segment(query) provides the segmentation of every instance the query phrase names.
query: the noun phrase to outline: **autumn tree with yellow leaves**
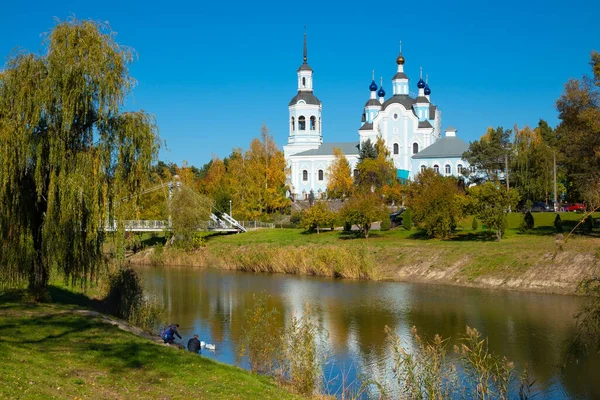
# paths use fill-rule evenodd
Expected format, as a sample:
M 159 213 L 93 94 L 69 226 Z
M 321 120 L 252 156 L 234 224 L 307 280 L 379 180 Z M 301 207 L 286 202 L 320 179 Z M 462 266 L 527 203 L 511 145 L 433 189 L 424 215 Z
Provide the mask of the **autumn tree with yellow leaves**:
M 350 196 L 353 191 L 353 182 L 351 168 L 349 163 L 343 152 L 338 148 L 334 148 L 334 162 L 330 165 L 328 173 L 328 197 L 334 199 L 343 199 Z

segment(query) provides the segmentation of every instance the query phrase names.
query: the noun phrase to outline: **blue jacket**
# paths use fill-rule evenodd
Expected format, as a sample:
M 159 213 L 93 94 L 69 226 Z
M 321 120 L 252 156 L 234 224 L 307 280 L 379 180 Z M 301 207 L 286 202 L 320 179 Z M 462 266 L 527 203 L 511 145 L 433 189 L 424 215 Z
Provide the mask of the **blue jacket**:
M 174 324 L 172 324 L 168 326 L 165 331 L 165 337 L 168 338 L 174 338 L 175 334 L 180 339 L 182 339 L 182 338 L 178 332 L 177 330 L 177 326 Z

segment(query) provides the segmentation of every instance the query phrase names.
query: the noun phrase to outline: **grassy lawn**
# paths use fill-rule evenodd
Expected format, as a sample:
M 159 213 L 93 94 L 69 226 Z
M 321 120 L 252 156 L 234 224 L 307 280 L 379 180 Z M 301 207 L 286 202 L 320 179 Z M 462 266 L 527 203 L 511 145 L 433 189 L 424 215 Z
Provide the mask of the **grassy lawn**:
M 290 399 L 297 398 L 276 385 L 270 378 L 253 375 L 241 369 L 212 361 L 197 355 L 154 343 L 89 316 L 74 314 L 72 310 L 93 305 L 94 301 L 81 294 L 75 294 L 64 289 L 53 287 L 51 292 L 54 303 L 40 304 L 29 301 L 23 291 L 18 291 L 0 294 L 0 374 L 2 378 L 0 388 L 0 398 L 40 399 L 45 398 L 98 398 L 204 399 Z

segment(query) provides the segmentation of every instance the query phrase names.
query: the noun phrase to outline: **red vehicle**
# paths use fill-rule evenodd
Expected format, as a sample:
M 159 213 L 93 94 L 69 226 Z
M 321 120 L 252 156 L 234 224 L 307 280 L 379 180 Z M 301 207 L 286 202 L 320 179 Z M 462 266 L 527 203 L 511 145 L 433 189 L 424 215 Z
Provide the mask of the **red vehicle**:
M 572 203 L 574 204 L 569 204 L 565 206 L 565 211 L 571 212 L 575 212 L 579 211 L 581 212 L 585 211 L 585 205 L 581 203 Z

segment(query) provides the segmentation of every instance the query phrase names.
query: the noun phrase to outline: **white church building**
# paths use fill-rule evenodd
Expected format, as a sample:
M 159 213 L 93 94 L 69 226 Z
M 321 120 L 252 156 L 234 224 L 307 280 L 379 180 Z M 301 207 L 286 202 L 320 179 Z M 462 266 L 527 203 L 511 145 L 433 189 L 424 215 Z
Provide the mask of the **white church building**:
M 387 98 L 381 82 L 379 88 L 373 79 L 370 88 L 370 99 L 365 103 L 361 126 L 358 130 L 358 140 L 350 142 L 324 142 L 322 128 L 322 102 L 314 95 L 313 84 L 313 71 L 307 62 L 306 33 L 304 43 L 303 63 L 297 71 L 298 81 L 298 92 L 289 103 L 289 130 L 288 143 L 284 147 L 284 154 L 289 170 L 290 193 L 293 198 L 306 199 L 312 190 L 316 198 L 326 197 L 329 167 L 334 160 L 334 148 L 339 148 L 349 161 L 352 171 L 356 174 L 360 145 L 368 139 L 375 143 L 378 137 L 382 137 L 391 154 L 399 180 L 411 180 L 421 169 L 432 168 L 444 176 L 460 176 L 469 163 L 461 159 L 462 155 L 468 148 L 468 144 L 456 136 L 456 129 L 448 127 L 442 136 L 442 121 L 441 112 L 436 105 L 431 103 L 431 91 L 427 82 L 420 78 L 417 83 L 418 93 L 415 97 L 410 92 L 408 76 L 404 72 L 405 59 L 401 52 L 396 59 L 397 71 L 392 80 L 392 96 Z

